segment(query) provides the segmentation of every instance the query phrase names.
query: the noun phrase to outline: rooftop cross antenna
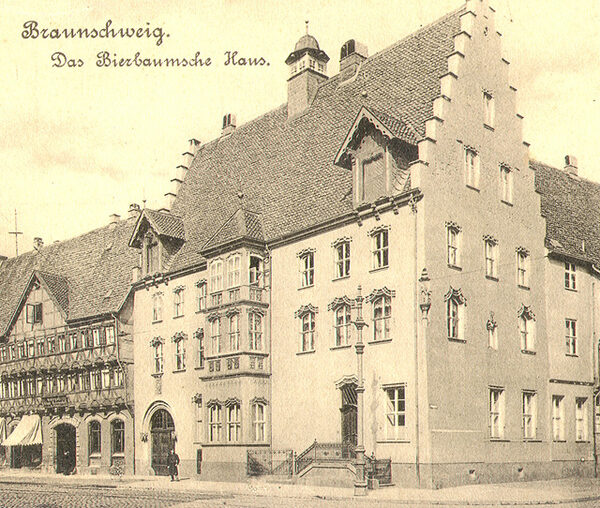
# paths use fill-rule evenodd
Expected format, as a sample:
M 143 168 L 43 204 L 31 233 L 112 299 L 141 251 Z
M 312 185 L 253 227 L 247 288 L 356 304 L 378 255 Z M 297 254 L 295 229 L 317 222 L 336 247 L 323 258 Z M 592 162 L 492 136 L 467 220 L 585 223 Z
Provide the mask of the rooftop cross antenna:
M 18 256 L 18 235 L 22 235 L 24 233 L 18 230 L 17 219 L 17 211 L 15 208 L 15 226 L 14 231 L 10 231 L 7 233 L 15 236 L 15 255 Z

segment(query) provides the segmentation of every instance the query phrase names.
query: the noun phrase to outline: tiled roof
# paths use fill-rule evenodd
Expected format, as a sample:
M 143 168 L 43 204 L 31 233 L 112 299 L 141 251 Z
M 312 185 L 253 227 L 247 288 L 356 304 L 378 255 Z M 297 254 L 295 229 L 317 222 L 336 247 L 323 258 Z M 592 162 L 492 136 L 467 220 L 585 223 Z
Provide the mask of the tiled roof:
M 240 208 L 227 220 L 205 244 L 201 249 L 204 251 L 226 244 L 229 242 L 240 239 L 247 239 L 260 241 L 264 241 L 264 238 L 259 216 L 257 214 L 244 209 Z
M 134 224 L 133 219 L 128 219 L 87 233 L 72 239 L 44 246 L 39 252 L 33 251 L 5 260 L 0 267 L 0 336 L 6 333 L 6 329 L 33 274 L 37 271 L 60 304 L 66 306 L 68 320 L 77 320 L 118 311 L 129 292 L 132 274 L 132 268 L 138 264 L 139 252 L 127 246 Z
M 189 169 L 171 211 L 184 220 L 187 241 L 174 258 L 169 269 L 175 271 L 202 261 L 201 249 L 219 226 L 238 209 L 237 193 L 243 191 L 248 208 L 259 212 L 265 239 L 272 240 L 317 225 L 352 211 L 350 171 L 334 165 L 333 161 L 361 107 L 367 106 L 392 119 L 400 120 L 422 137 L 425 132 L 425 121 L 433 116 L 433 100 L 441 94 L 440 77 L 448 71 L 447 58 L 453 50 L 453 38 L 460 30 L 461 8 L 365 60 L 355 75 L 345 71 L 320 84 L 313 103 L 302 113 L 288 120 L 286 104 L 236 129 L 233 133 L 212 141 L 200 147 Z
M 148 218 L 148 219 L 157 233 L 163 235 L 182 240 L 185 240 L 184 226 L 181 218 L 167 212 L 157 211 L 149 209 L 145 209 L 142 214 Z
M 370 110 L 381 123 L 386 126 L 389 131 L 397 138 L 408 142 L 414 144 L 421 138 L 412 127 L 401 120 L 371 107 Z
M 586 260 L 600 267 L 600 184 L 575 176 L 571 176 L 563 170 L 552 167 L 540 162 L 531 160 L 530 165 L 535 171 L 535 189 L 541 196 L 541 212 L 546 220 L 546 244 L 552 251 L 578 259 Z

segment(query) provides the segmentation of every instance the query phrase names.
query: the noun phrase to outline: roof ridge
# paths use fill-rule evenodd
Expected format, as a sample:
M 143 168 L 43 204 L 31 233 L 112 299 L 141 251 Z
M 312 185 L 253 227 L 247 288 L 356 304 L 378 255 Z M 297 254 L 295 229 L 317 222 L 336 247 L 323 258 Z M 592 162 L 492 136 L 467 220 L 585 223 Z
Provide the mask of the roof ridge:
M 530 166 L 533 162 L 533 164 L 538 164 L 550 169 L 560 172 L 563 176 L 569 177 L 569 175 L 562 169 L 553 165 L 544 162 L 537 159 L 530 158 L 529 160 Z M 577 174 L 576 178 L 578 181 L 582 181 L 600 187 L 600 182 L 587 178 Z

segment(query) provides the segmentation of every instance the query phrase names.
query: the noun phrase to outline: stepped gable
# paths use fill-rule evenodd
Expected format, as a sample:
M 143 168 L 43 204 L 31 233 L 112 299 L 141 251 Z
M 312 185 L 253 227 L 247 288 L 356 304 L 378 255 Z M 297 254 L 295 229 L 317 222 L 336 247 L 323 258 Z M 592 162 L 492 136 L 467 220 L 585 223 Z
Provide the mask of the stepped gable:
M 433 100 L 441 94 L 440 77 L 448 71 L 447 58 L 454 48 L 453 36 L 460 32 L 460 15 L 465 11 L 463 7 L 365 60 L 355 75 L 340 73 L 321 84 L 313 102 L 303 113 L 288 119 L 286 104 L 199 148 L 172 206 L 172 213 L 183 218 L 187 240 L 170 265 L 172 272 L 200 263 L 202 247 L 215 231 L 238 207 L 237 193 L 242 188 L 248 208 L 260 213 L 265 240 L 274 240 L 352 212 L 351 191 L 352 179 L 349 171 L 334 165 L 335 157 L 361 107 L 366 106 L 405 124 L 419 136 L 424 136 L 426 120 L 433 116 Z
M 598 228 L 600 223 L 600 184 L 585 179 L 577 176 L 571 176 L 563 170 L 532 160 L 529 165 L 535 172 L 535 189 L 541 196 L 541 212 L 546 221 L 546 246 L 554 252 L 592 263 L 600 268 L 600 232 Z M 585 241 L 585 250 L 582 249 L 582 241 Z
M 60 305 L 67 309 L 67 320 L 82 319 L 119 311 L 130 289 L 132 268 L 138 264 L 139 252 L 127 246 L 135 223 L 135 219 L 128 219 L 92 231 L 71 239 L 46 246 L 37 251 L 32 251 L 6 260 L 0 267 L 0 337 L 6 334 L 23 295 L 33 274 L 37 271 L 47 284 Z

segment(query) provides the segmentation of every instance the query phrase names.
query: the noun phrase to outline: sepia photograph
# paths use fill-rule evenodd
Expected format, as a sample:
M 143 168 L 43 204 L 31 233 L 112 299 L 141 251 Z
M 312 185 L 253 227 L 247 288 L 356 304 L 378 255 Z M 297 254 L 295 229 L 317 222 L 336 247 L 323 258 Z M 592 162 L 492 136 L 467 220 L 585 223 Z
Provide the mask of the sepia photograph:
M 52 2 L 0 2 L 0 156 L 0 508 L 464 506 L 600 506 L 600 142 L 600 4 L 591 0 L 401 0 L 376 2 L 372 0 L 255 0 Z

